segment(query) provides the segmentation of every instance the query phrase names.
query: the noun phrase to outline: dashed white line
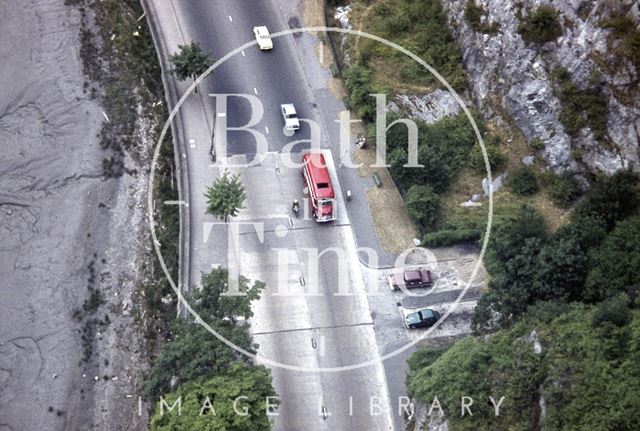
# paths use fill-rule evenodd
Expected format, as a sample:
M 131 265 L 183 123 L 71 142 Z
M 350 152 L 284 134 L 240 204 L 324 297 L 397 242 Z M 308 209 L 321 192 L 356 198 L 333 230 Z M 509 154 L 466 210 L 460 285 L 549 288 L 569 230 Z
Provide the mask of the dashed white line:
M 266 133 L 269 134 L 270 132 L 269 133 L 269 129 L 266 125 L 265 127 Z
M 229 21 L 232 22 L 233 20 L 231 16 L 229 16 Z
M 243 57 L 246 55 L 243 49 L 241 52 L 241 53 Z
M 257 88 L 253 87 L 255 88 L 253 89 L 255 94 L 257 95 L 258 93 Z

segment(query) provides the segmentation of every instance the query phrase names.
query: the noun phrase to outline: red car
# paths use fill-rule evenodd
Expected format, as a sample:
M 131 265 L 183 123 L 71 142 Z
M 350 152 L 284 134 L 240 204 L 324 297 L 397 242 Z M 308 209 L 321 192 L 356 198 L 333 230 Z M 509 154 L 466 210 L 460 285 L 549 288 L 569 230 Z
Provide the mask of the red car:
M 404 287 L 408 289 L 424 287 L 430 286 L 433 282 L 432 274 L 429 270 L 421 269 L 415 270 L 407 270 L 402 273 L 389 275 L 388 279 L 390 290 L 396 290 Z

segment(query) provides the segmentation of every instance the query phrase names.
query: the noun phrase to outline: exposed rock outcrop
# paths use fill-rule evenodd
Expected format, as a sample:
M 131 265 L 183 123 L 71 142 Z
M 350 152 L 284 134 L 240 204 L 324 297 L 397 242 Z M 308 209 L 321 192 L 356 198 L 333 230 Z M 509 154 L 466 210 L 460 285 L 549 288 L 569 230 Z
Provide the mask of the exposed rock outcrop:
M 630 0 L 612 3 L 604 0 L 563 0 L 554 2 L 529 0 L 475 0 L 487 12 L 481 19 L 499 24 L 499 32 L 488 34 L 473 31 L 463 18 L 467 0 L 443 0 L 443 5 L 447 8 L 454 34 L 459 42 L 472 96 L 488 116 L 503 109 L 521 130 L 527 140 L 539 139 L 545 144 L 540 154 L 554 171 L 584 167 L 588 170 L 609 173 L 628 166 L 638 170 L 640 166 L 638 151 L 640 128 L 639 74 L 632 63 L 616 54 L 612 46 L 617 43 L 612 36 L 612 30 L 601 27 L 601 20 L 615 13 L 625 15 L 638 25 L 640 20 L 639 4 Z M 555 92 L 550 72 L 559 67 L 566 67 L 577 86 L 584 86 L 594 70 L 601 73 L 602 90 L 608 104 L 607 137 L 601 142 L 597 141 L 589 129 L 584 128 L 574 137 L 569 136 L 559 120 L 561 104 Z M 517 30 L 522 18 L 540 5 L 548 5 L 558 10 L 564 34 L 554 41 L 539 45 L 525 42 Z

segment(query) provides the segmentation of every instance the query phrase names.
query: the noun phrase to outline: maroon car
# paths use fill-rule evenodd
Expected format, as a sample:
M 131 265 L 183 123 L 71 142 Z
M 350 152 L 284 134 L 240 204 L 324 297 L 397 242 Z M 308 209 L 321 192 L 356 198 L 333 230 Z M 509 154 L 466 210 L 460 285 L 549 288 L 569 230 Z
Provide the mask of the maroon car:
M 402 273 L 389 275 L 388 279 L 390 290 L 396 290 L 404 287 L 408 289 L 414 288 L 427 287 L 433 283 L 432 273 L 429 270 L 421 269 L 415 270 L 407 270 Z

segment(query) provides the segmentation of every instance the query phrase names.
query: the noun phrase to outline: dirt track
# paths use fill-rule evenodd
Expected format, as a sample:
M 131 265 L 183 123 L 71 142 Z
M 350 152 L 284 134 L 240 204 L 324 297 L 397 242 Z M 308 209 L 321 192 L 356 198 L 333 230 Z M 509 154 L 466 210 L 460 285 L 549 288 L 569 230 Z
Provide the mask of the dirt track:
M 142 429 L 145 419 L 137 416 L 141 355 L 140 340 L 134 329 L 130 296 L 139 278 L 146 244 L 145 209 L 146 173 L 129 160 L 127 166 L 138 169 L 138 175 L 106 180 L 102 176 L 103 152 L 96 137 L 104 117 L 101 108 L 83 92 L 84 77 L 78 51 L 79 14 L 60 0 L 0 0 L 0 142 L 2 146 L 0 161 L 0 431 L 82 429 Z M 100 292 L 107 302 L 92 313 L 85 313 L 81 321 L 72 317 L 73 313 L 89 296 L 89 287 Z M 110 323 L 93 325 L 93 333 L 87 336 L 94 352 L 88 362 L 80 363 L 86 343 L 81 338 L 87 320 L 95 318 Z

